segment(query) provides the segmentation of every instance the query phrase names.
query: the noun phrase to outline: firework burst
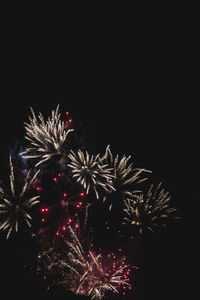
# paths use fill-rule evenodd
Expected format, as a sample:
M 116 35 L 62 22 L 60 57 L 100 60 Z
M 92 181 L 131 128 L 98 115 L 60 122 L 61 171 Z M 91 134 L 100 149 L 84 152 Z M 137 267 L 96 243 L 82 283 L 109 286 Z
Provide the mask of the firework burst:
M 144 193 L 140 193 L 136 194 L 131 192 L 126 192 L 124 202 L 125 207 L 124 212 L 127 214 L 124 218 L 124 224 L 129 224 L 137 226 L 139 230 L 140 234 L 142 234 L 144 230 L 149 230 L 153 232 L 155 227 L 165 226 L 167 220 L 174 216 L 175 208 L 170 207 L 170 203 L 171 197 L 168 192 L 166 192 L 164 188 L 163 189 L 160 182 L 155 188 L 152 183 L 146 195 Z
M 29 197 L 27 196 L 29 188 L 35 179 L 39 171 L 37 171 L 31 178 L 29 170 L 25 178 L 24 183 L 20 192 L 21 193 L 16 193 L 15 183 L 15 179 L 13 166 L 11 156 L 9 156 L 10 172 L 10 195 L 11 196 L 7 197 L 3 189 L 4 188 L 0 188 L 0 214 L 4 217 L 0 225 L 0 229 L 7 232 L 6 240 L 10 237 L 11 232 L 14 230 L 18 232 L 19 223 L 21 219 L 31 228 L 31 222 L 30 224 L 31 219 L 32 219 L 30 215 L 27 211 L 36 204 L 39 203 L 38 198 L 41 196 L 37 196 Z
M 76 294 L 88 296 L 92 299 L 102 299 L 107 292 L 119 293 L 121 291 L 125 292 L 126 289 L 130 289 L 133 287 L 127 282 L 129 281 L 130 267 L 125 261 L 125 256 L 117 260 L 115 255 L 108 254 L 104 262 L 101 254 L 97 255 L 91 250 L 85 250 L 71 226 L 68 226 L 71 237 L 70 239 L 63 239 L 65 252 L 61 246 L 62 251 L 56 252 L 55 247 L 51 247 L 43 253 L 39 255 L 46 263 L 46 268 L 50 274 L 51 279 L 53 274 L 56 279 L 56 284 L 62 286 Z
M 74 129 L 66 129 L 65 122 L 60 120 L 61 115 L 59 112 L 59 104 L 54 112 L 52 110 L 52 116 L 47 119 L 46 123 L 41 113 L 38 115 L 38 120 L 32 108 L 31 107 L 32 117 L 33 118 L 29 117 L 30 124 L 25 122 L 25 127 L 26 133 L 25 138 L 30 141 L 33 147 L 27 149 L 20 154 L 25 158 L 30 159 L 39 159 L 35 166 L 37 166 L 46 161 L 52 158 L 57 155 L 61 155 L 61 148 L 65 141 L 67 136 Z
M 147 178 L 142 175 L 146 172 L 150 173 L 152 172 L 143 168 L 133 168 L 133 163 L 129 163 L 131 156 L 126 157 L 124 154 L 121 158 L 120 158 L 118 154 L 114 157 L 110 149 L 110 148 L 109 144 L 106 149 L 106 152 L 104 157 L 107 165 L 111 168 L 113 177 L 113 185 L 114 189 L 113 190 L 121 194 L 123 199 L 123 194 L 127 192 L 133 185 L 136 185 L 141 183 L 148 179 Z M 109 210 L 111 210 L 113 206 L 113 198 L 109 197 L 111 190 L 103 197 L 103 201 L 109 201 Z M 135 189 L 135 193 L 139 192 Z
M 108 168 L 107 164 L 104 164 L 103 162 L 105 158 L 100 156 L 100 154 L 95 155 L 89 155 L 87 151 L 84 153 L 80 150 L 76 153 L 71 150 L 71 152 L 68 156 L 71 162 L 67 165 L 72 168 L 73 176 L 76 178 L 77 182 L 80 182 L 86 190 L 86 194 L 89 194 L 90 188 L 94 190 L 97 199 L 99 198 L 98 187 L 102 188 L 106 191 L 114 190 L 112 183 L 113 176 L 111 173 L 111 168 Z

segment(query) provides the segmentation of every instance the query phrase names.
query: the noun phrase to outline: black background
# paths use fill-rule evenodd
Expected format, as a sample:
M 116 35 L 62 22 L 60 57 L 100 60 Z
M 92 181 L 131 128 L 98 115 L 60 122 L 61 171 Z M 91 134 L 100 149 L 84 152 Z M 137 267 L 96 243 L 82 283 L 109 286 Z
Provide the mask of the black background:
M 144 241 L 139 249 L 143 266 L 138 281 L 135 299 L 178 299 L 187 294 L 189 299 L 197 292 L 198 262 L 199 217 L 200 201 L 199 178 L 199 92 L 197 84 L 195 53 L 196 49 L 195 38 L 183 28 L 167 28 L 156 26 L 151 30 L 146 27 L 142 30 L 115 32 L 115 38 L 111 35 L 102 36 L 101 31 L 87 34 L 79 28 L 74 35 L 69 31 L 70 37 L 49 33 L 32 28 L 27 31 L 17 30 L 12 26 L 5 38 L 1 60 L 1 105 L 0 110 L 1 164 L 5 162 L 9 148 L 24 137 L 24 127 L 23 122 L 27 121 L 31 106 L 38 112 L 48 116 L 58 103 L 69 111 L 74 119 L 82 122 L 90 131 L 92 142 L 101 152 L 109 143 L 116 152 L 132 156 L 137 166 L 152 170 L 155 180 L 161 180 L 171 193 L 174 203 L 183 217 L 164 233 Z M 33 294 L 40 298 L 42 294 L 38 281 L 26 276 L 21 265 L 15 259 L 15 254 L 6 242 L 1 239 L 1 284 L 9 299 L 11 290 L 19 299 Z M 59 297 L 56 293 L 45 297 Z

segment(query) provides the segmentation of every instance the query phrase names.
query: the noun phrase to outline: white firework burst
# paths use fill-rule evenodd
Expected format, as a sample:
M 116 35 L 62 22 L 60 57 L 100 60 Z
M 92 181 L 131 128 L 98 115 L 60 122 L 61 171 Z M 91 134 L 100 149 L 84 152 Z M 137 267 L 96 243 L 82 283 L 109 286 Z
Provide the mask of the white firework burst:
M 28 210 L 36 204 L 40 202 L 38 199 L 41 196 L 36 196 L 28 197 L 27 192 L 30 186 L 36 178 L 36 177 L 39 172 L 39 169 L 31 178 L 29 170 L 25 178 L 24 183 L 19 193 L 16 192 L 15 181 L 13 166 L 11 156 L 9 156 L 10 172 L 10 194 L 8 198 L 3 189 L 4 188 L 0 188 L 0 214 L 4 217 L 0 225 L 0 230 L 7 231 L 6 240 L 10 237 L 12 230 L 18 232 L 19 222 L 21 220 L 25 221 L 25 223 L 31 228 L 31 224 L 30 222 L 32 218 L 28 212 Z
M 61 115 L 59 112 L 59 105 L 57 105 L 56 111 L 52 111 L 52 116 L 47 119 L 46 123 L 41 113 L 39 113 L 38 120 L 32 108 L 31 107 L 32 117 L 33 118 L 29 117 L 30 124 L 25 122 L 25 127 L 26 133 L 25 138 L 30 141 L 33 147 L 28 148 L 20 154 L 25 158 L 30 159 L 39 159 L 35 166 L 37 166 L 46 161 L 50 159 L 56 155 L 61 155 L 61 148 L 65 141 L 67 136 L 74 129 L 66 129 L 65 122 L 60 120 Z
M 124 218 L 124 224 L 136 225 L 138 228 L 141 235 L 144 230 L 149 230 L 153 232 L 155 227 L 162 227 L 166 225 L 166 221 L 174 217 L 174 213 L 176 212 L 176 208 L 170 207 L 170 203 L 171 197 L 168 192 L 166 192 L 164 188 L 161 187 L 162 183 L 159 183 L 156 187 L 152 184 L 146 194 L 142 193 L 138 193 L 126 192 L 125 194 L 124 203 L 125 207 L 124 211 L 126 215 Z
M 97 189 L 100 187 L 107 191 L 114 190 L 112 183 L 113 176 L 110 168 L 108 168 L 107 164 L 103 163 L 105 157 L 100 157 L 100 154 L 95 155 L 89 155 L 87 151 L 85 153 L 80 150 L 76 154 L 72 149 L 68 156 L 71 162 L 67 165 L 72 169 L 73 177 L 75 177 L 77 181 L 81 183 L 86 190 L 87 195 L 92 188 L 96 194 L 97 200 L 99 197 L 99 193 Z
M 111 172 L 113 176 L 113 186 L 115 190 L 116 191 L 122 194 L 122 198 L 125 192 L 130 189 L 133 185 L 137 185 L 147 180 L 148 178 L 143 176 L 145 172 L 146 173 L 151 173 L 151 171 L 143 168 L 133 168 L 133 163 L 129 163 L 131 156 L 129 155 L 128 157 L 124 155 L 120 158 L 118 154 L 114 156 L 111 151 L 110 149 L 110 145 L 108 145 L 106 149 L 106 152 L 104 157 L 107 165 L 111 168 Z M 112 199 L 113 198 L 109 197 L 110 193 L 108 193 L 104 195 L 103 201 L 110 199 L 109 210 L 111 210 L 113 205 Z M 136 194 L 138 191 L 136 188 L 135 190 Z

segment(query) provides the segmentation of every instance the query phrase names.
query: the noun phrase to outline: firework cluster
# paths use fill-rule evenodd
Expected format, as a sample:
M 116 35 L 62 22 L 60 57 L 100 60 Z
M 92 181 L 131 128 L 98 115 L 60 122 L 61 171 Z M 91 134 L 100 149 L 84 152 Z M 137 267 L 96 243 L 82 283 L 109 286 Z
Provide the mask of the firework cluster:
M 57 235 L 58 241 L 40 253 L 38 257 L 39 262 L 38 266 L 38 270 L 43 272 L 43 278 L 51 283 L 51 285 L 62 285 L 68 290 L 70 290 L 76 294 L 89 296 L 93 299 L 102 299 L 106 293 L 119 293 L 120 291 L 124 294 L 133 288 L 129 282 L 130 280 L 131 267 L 126 263 L 126 259 L 123 255 L 119 258 L 115 253 L 107 253 L 107 255 L 99 254 L 97 256 L 92 248 L 92 244 L 88 245 L 85 242 L 83 246 L 74 229 L 70 225 L 67 227 L 68 235 L 66 238 L 67 232 Z M 61 246 L 62 251 L 59 250 Z
M 13 163 L 11 154 L 9 160 L 10 173 L 7 187 L 5 181 L 0 188 L 0 229 L 6 232 L 6 239 L 11 238 L 13 234 L 26 228 L 39 246 L 38 255 L 37 272 L 43 275 L 43 279 L 48 280 L 47 290 L 56 285 L 61 285 L 67 290 L 77 294 L 88 296 L 92 299 L 103 299 L 107 293 L 120 293 L 125 294 L 127 290 L 131 291 L 134 285 L 131 281 L 131 267 L 126 256 L 122 254 L 121 244 L 126 244 L 123 239 L 128 239 L 135 234 L 142 234 L 146 231 L 152 232 L 166 225 L 167 221 L 174 217 L 176 210 L 171 204 L 171 197 L 162 185 L 149 184 L 151 171 L 144 168 L 135 167 L 130 156 L 113 154 L 110 145 L 107 146 L 104 153 L 90 153 L 77 144 L 71 144 L 67 137 L 70 132 L 76 133 L 76 129 L 68 112 L 64 113 L 65 120 L 62 115 L 59 104 L 46 121 L 41 113 L 37 116 L 31 107 L 32 115 L 29 119 L 29 123 L 25 122 L 25 143 L 24 150 L 18 153 L 25 170 L 18 170 Z M 100 250 L 95 243 L 95 229 L 98 222 L 105 225 L 106 235 L 103 228 L 101 233 L 106 236 L 111 242 L 113 238 L 113 227 L 119 234 L 124 227 L 129 227 L 129 233 L 120 241 L 122 234 L 118 235 L 117 247 L 119 248 L 118 255 L 114 254 L 114 250 L 106 252 L 102 243 Z M 97 214 L 92 218 L 92 213 L 96 208 Z M 33 226 L 31 221 L 33 216 L 36 216 Z M 19 173 L 16 181 L 15 171 Z M 108 220 L 112 220 L 112 224 L 108 225 Z M 28 168 L 29 163 L 32 167 Z

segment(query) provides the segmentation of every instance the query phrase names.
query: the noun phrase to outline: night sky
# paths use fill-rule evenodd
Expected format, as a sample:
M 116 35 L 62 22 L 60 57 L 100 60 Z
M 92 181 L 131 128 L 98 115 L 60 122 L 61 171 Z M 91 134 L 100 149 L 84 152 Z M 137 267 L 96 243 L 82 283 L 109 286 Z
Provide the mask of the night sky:
M 141 53 L 138 48 L 138 52 L 133 58 L 130 52 L 119 59 L 117 53 L 98 51 L 90 55 L 76 52 L 73 58 L 69 56 L 62 59 L 58 56 L 51 62 L 51 55 L 43 48 L 33 55 L 34 51 L 26 53 L 19 50 L 5 54 L 6 63 L 2 73 L 0 132 L 1 136 L 0 169 L 2 174 L 9 151 L 16 143 L 22 141 L 25 133 L 23 122 L 27 121 L 30 114 L 30 107 L 46 116 L 60 104 L 62 108 L 69 111 L 73 119 L 81 123 L 95 151 L 102 152 L 109 143 L 114 152 L 121 154 L 131 155 L 137 167 L 143 167 L 152 171 L 153 179 L 157 182 L 162 180 L 172 196 L 173 202 L 182 218 L 169 226 L 163 234 L 154 235 L 145 240 L 134 249 L 129 249 L 133 256 L 140 257 L 142 268 L 137 278 L 136 294 L 133 300 L 146 299 L 179 299 L 186 294 L 190 297 L 197 291 L 198 263 L 199 216 L 200 206 L 199 169 L 200 165 L 199 154 L 199 112 L 197 108 L 196 79 L 192 76 L 191 63 L 187 60 L 183 61 L 184 55 L 173 40 L 174 50 L 169 51 L 160 49 L 160 53 L 153 51 L 145 56 L 145 50 Z M 27 295 L 41 296 L 45 299 L 68 299 L 62 291 L 55 291 L 46 295 L 36 278 L 28 277 L 20 261 L 16 261 L 16 255 L 8 242 L 1 237 L 1 287 L 6 293 L 4 297 L 9 300 L 10 292 L 14 292 L 15 296 L 20 299 Z

